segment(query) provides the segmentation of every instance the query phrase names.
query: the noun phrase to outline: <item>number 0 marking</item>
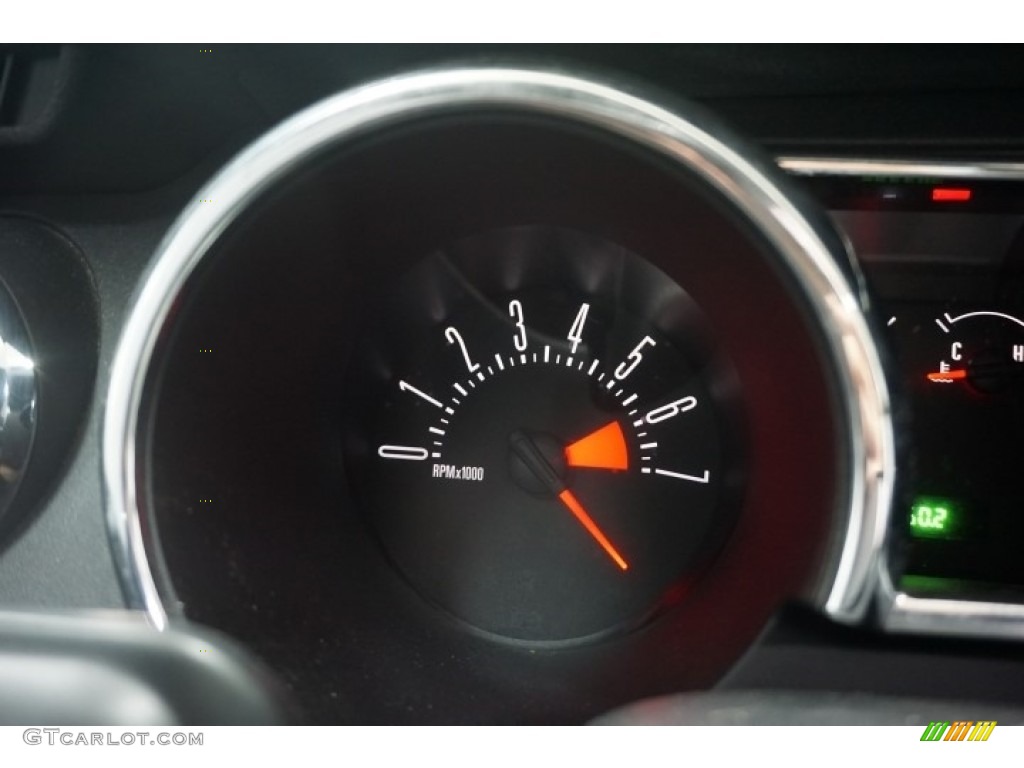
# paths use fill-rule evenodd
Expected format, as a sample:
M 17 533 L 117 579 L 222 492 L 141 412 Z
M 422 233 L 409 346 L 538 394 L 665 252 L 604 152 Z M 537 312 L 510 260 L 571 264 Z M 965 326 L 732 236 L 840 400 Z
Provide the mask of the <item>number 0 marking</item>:
M 378 450 L 378 454 L 381 458 L 390 459 L 419 461 L 428 459 L 428 451 L 420 447 L 393 445 L 381 445 Z
M 445 336 L 449 344 L 458 344 L 468 369 L 470 373 L 474 373 L 480 367 L 478 363 L 473 363 L 470 358 L 466 345 L 459 332 L 455 328 L 450 326 L 445 331 Z

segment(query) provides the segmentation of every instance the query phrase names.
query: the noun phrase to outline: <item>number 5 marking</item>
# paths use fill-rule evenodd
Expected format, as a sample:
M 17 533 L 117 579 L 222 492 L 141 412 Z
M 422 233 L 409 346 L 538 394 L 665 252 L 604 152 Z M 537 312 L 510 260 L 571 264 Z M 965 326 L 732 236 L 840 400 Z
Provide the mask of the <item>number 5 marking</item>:
M 656 346 L 656 342 L 650 336 L 645 336 L 628 355 L 627 360 L 620 364 L 616 369 L 614 373 L 616 379 L 623 380 L 631 373 L 642 360 L 642 350 L 645 345 Z

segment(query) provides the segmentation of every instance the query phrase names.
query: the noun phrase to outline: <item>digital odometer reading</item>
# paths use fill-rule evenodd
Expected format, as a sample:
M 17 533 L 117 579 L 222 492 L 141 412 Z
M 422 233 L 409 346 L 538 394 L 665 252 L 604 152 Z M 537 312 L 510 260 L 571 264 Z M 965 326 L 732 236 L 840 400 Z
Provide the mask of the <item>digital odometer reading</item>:
M 948 499 L 932 497 L 918 497 L 912 505 L 909 520 L 910 533 L 916 538 L 935 538 L 946 539 L 955 538 L 959 527 L 961 514 L 958 505 Z

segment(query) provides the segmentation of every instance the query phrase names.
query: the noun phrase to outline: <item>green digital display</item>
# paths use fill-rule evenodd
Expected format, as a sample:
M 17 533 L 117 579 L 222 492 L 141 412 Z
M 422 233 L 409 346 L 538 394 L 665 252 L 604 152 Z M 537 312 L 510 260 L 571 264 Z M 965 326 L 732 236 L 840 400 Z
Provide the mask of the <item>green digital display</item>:
M 960 525 L 961 512 L 958 505 L 950 499 L 935 497 L 926 497 L 922 496 L 915 499 L 912 505 L 909 520 L 910 531 L 913 536 L 921 538 L 937 538 L 944 539 L 953 538 Z

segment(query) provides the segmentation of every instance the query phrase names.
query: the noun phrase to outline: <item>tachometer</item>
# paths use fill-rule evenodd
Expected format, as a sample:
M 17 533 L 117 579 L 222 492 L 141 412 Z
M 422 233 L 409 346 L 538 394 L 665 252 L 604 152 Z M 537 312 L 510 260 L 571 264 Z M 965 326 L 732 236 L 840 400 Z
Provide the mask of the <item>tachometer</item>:
M 384 549 L 420 593 L 455 616 L 488 633 L 528 641 L 558 641 L 589 637 L 631 625 L 686 591 L 686 581 L 714 555 L 733 519 L 737 503 L 732 489 L 741 470 L 736 412 L 722 403 L 730 366 L 715 355 L 701 312 L 683 290 L 642 258 L 603 240 L 564 230 L 518 227 L 467 239 L 428 258 L 396 293 L 356 368 L 365 389 L 360 401 L 375 404 L 349 435 L 351 476 Z
M 481 68 L 409 75 L 326 100 L 255 144 L 204 189 L 163 245 L 111 371 L 104 445 L 108 503 L 129 596 L 160 624 L 176 611 L 251 642 L 328 721 L 352 718 L 347 702 L 360 701 L 358 718 L 452 720 L 455 709 L 472 700 L 475 720 L 533 722 L 540 702 L 577 720 L 642 695 L 712 684 L 750 645 L 783 600 L 802 600 L 843 621 L 857 621 L 870 605 L 892 478 L 891 433 L 884 382 L 850 264 L 828 224 L 757 152 L 684 103 L 669 108 L 606 84 L 553 72 Z

